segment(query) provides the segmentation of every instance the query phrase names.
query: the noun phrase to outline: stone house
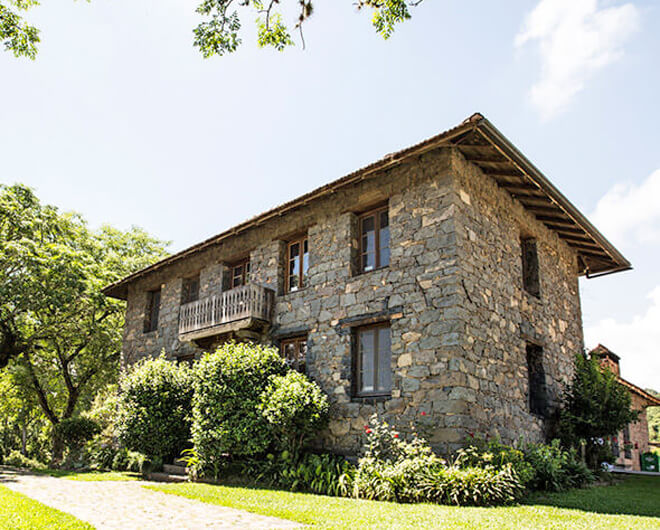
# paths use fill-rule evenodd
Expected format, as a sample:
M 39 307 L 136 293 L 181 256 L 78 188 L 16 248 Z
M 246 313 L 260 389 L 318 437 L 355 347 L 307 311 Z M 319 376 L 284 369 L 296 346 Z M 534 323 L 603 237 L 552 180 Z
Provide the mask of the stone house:
M 641 411 L 638 420 L 628 425 L 616 436 L 611 438 L 610 442 L 616 459 L 615 465 L 626 469 L 639 471 L 641 467 L 641 455 L 651 450 L 649 443 L 649 431 L 646 413 L 647 408 L 653 406 L 660 406 L 660 400 L 639 387 L 621 377 L 619 364 L 620 357 L 601 344 L 590 351 L 590 355 L 600 359 L 601 366 L 612 371 L 616 375 L 618 382 L 630 392 L 633 410 Z
M 564 385 L 571 379 L 573 355 L 584 348 L 578 282 L 579 276 L 593 277 L 631 268 L 629 263 L 550 182 L 483 116 L 477 113 L 454 128 L 380 160 L 165 259 L 106 288 L 104 294 L 127 301 L 122 357 L 123 367 L 164 350 L 172 360 L 188 361 L 225 340 L 255 340 L 275 344 L 294 367 L 305 371 L 331 396 L 333 418 L 322 442 L 326 449 L 353 454 L 368 417 L 377 410 L 403 430 L 416 418 L 424 422 L 430 442 L 440 450 L 454 449 L 469 432 L 498 435 L 508 442 L 521 436 L 538 439 Z

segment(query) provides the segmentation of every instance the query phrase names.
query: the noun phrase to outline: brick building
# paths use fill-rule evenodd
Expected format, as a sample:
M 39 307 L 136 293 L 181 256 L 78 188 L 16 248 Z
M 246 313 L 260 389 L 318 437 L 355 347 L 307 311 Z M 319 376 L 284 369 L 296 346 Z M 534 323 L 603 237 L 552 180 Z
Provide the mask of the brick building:
M 643 453 L 649 452 L 651 448 L 649 444 L 649 431 L 646 413 L 646 408 L 653 406 L 660 406 L 660 400 L 639 387 L 622 378 L 620 374 L 620 357 L 603 345 L 599 344 L 596 348 L 590 351 L 590 355 L 598 357 L 603 367 L 610 370 L 617 376 L 617 380 L 629 391 L 632 402 L 632 408 L 640 412 L 638 420 L 626 426 L 617 436 L 612 438 L 611 442 L 616 460 L 615 464 L 626 469 L 641 470 L 640 457 Z
M 333 418 L 322 442 L 327 449 L 348 453 L 355 452 L 365 420 L 377 409 L 403 429 L 424 410 L 432 444 L 442 450 L 455 448 L 469 432 L 489 433 L 510 441 L 523 435 L 533 440 L 543 437 L 545 421 L 572 374 L 573 355 L 583 348 L 578 278 L 630 269 L 630 264 L 587 220 L 489 121 L 478 113 L 452 129 L 374 163 L 144 269 L 104 289 L 107 295 L 128 301 L 122 355 L 123 366 L 164 351 L 171 359 L 189 360 L 226 339 L 255 340 L 275 344 L 295 367 L 306 371 L 331 396 Z

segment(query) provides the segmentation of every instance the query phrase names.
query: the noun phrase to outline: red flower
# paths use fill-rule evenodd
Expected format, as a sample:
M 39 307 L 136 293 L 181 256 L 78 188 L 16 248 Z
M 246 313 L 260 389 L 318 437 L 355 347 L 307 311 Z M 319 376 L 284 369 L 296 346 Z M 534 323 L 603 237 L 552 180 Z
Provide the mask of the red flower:
M 423 410 L 420 414 L 422 415 L 420 416 L 426 416 L 426 412 L 424 411 Z
M 395 438 L 399 438 L 399 435 L 398 434 L 394 434 L 393 437 Z
M 617 437 L 614 437 L 613 439 L 613 443 L 618 443 Z
M 365 432 L 367 433 L 365 434 L 371 434 L 372 430 L 368 428 L 367 428 Z
M 367 426 L 366 424 L 364 427 L 365 430 L 368 430 L 369 428 L 368 424 Z
M 472 438 L 474 438 L 474 433 L 470 432 L 467 434 Z

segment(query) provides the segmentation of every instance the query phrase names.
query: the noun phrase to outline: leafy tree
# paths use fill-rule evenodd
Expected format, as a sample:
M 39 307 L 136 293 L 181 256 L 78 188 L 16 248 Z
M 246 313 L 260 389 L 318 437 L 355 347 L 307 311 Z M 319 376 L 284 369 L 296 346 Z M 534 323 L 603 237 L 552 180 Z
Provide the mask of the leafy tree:
M 196 10 L 204 19 L 194 30 L 194 44 L 206 58 L 216 55 L 224 55 L 235 51 L 241 43 L 239 32 L 241 28 L 241 17 L 238 12 L 252 11 L 252 16 L 257 15 L 256 21 L 259 47 L 271 46 L 280 51 L 294 44 L 291 34 L 292 29 L 298 32 L 304 48 L 303 24 L 312 14 L 314 10 L 312 0 L 203 0 Z M 37 52 L 37 45 L 40 41 L 39 30 L 24 21 L 21 13 L 38 4 L 38 0 L 0 0 L 0 38 L 6 49 L 13 52 L 15 56 L 23 56 L 35 59 Z M 411 18 L 410 8 L 418 5 L 424 0 L 355 0 L 354 5 L 360 10 L 368 10 L 372 12 L 372 23 L 377 32 L 386 40 L 391 36 L 397 24 Z M 295 21 L 292 28 L 284 22 L 281 7 L 295 9 Z
M 636 420 L 640 413 L 631 409 L 631 398 L 628 390 L 619 383 L 612 372 L 601 367 L 599 360 L 595 357 L 589 357 L 585 354 L 578 354 L 575 358 L 575 372 L 571 383 L 564 397 L 558 420 L 558 434 L 564 445 L 575 447 L 586 441 L 587 462 L 594 466 L 598 463 L 595 459 L 599 450 L 600 440 L 615 435 L 628 424 Z
M 649 431 L 649 440 L 652 442 L 660 443 L 660 407 L 648 407 L 646 410 L 647 416 L 647 420 Z M 651 389 L 646 389 L 647 392 L 652 395 L 660 398 L 660 392 L 655 391 Z
M 30 188 L 20 185 L 0 186 L 0 370 L 10 364 L 12 381 L 37 402 L 43 414 L 54 428 L 61 420 L 72 417 L 77 408 L 89 401 L 97 389 L 116 378 L 121 340 L 124 306 L 121 302 L 107 298 L 100 292 L 102 287 L 164 256 L 164 245 L 136 227 L 125 233 L 106 226 L 95 232 L 90 230 L 80 216 L 73 214 L 62 214 L 54 207 L 41 204 Z M 60 456 L 62 447 L 55 445 L 54 456 Z

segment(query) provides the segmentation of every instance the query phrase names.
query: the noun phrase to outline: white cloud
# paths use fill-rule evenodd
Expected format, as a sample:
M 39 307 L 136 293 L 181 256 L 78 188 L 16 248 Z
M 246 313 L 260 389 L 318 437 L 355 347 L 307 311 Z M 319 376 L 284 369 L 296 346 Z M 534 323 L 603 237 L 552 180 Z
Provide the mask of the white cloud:
M 541 0 L 527 17 L 521 30 L 516 37 L 515 44 L 520 47 L 530 42 L 538 41 L 542 62 L 540 79 L 532 86 L 530 95 L 532 103 L 539 111 L 543 119 L 549 119 L 565 108 L 576 94 L 583 89 L 586 81 L 597 71 L 621 57 L 624 42 L 638 28 L 639 16 L 637 8 L 630 3 L 616 7 L 600 8 L 597 0 Z
M 609 318 L 602 320 L 596 324 L 585 328 L 585 344 L 590 349 L 601 343 L 621 356 L 621 373 L 622 377 L 643 388 L 652 388 L 660 391 L 660 284 L 647 295 L 651 301 L 651 305 L 644 314 L 634 316 L 629 322 L 618 322 L 614 319 Z
M 594 212 L 590 217 L 594 223 L 603 233 L 609 239 L 617 245 L 626 246 L 633 244 L 646 244 L 660 242 L 660 168 L 639 185 L 627 184 L 617 184 L 604 195 L 599 201 Z

